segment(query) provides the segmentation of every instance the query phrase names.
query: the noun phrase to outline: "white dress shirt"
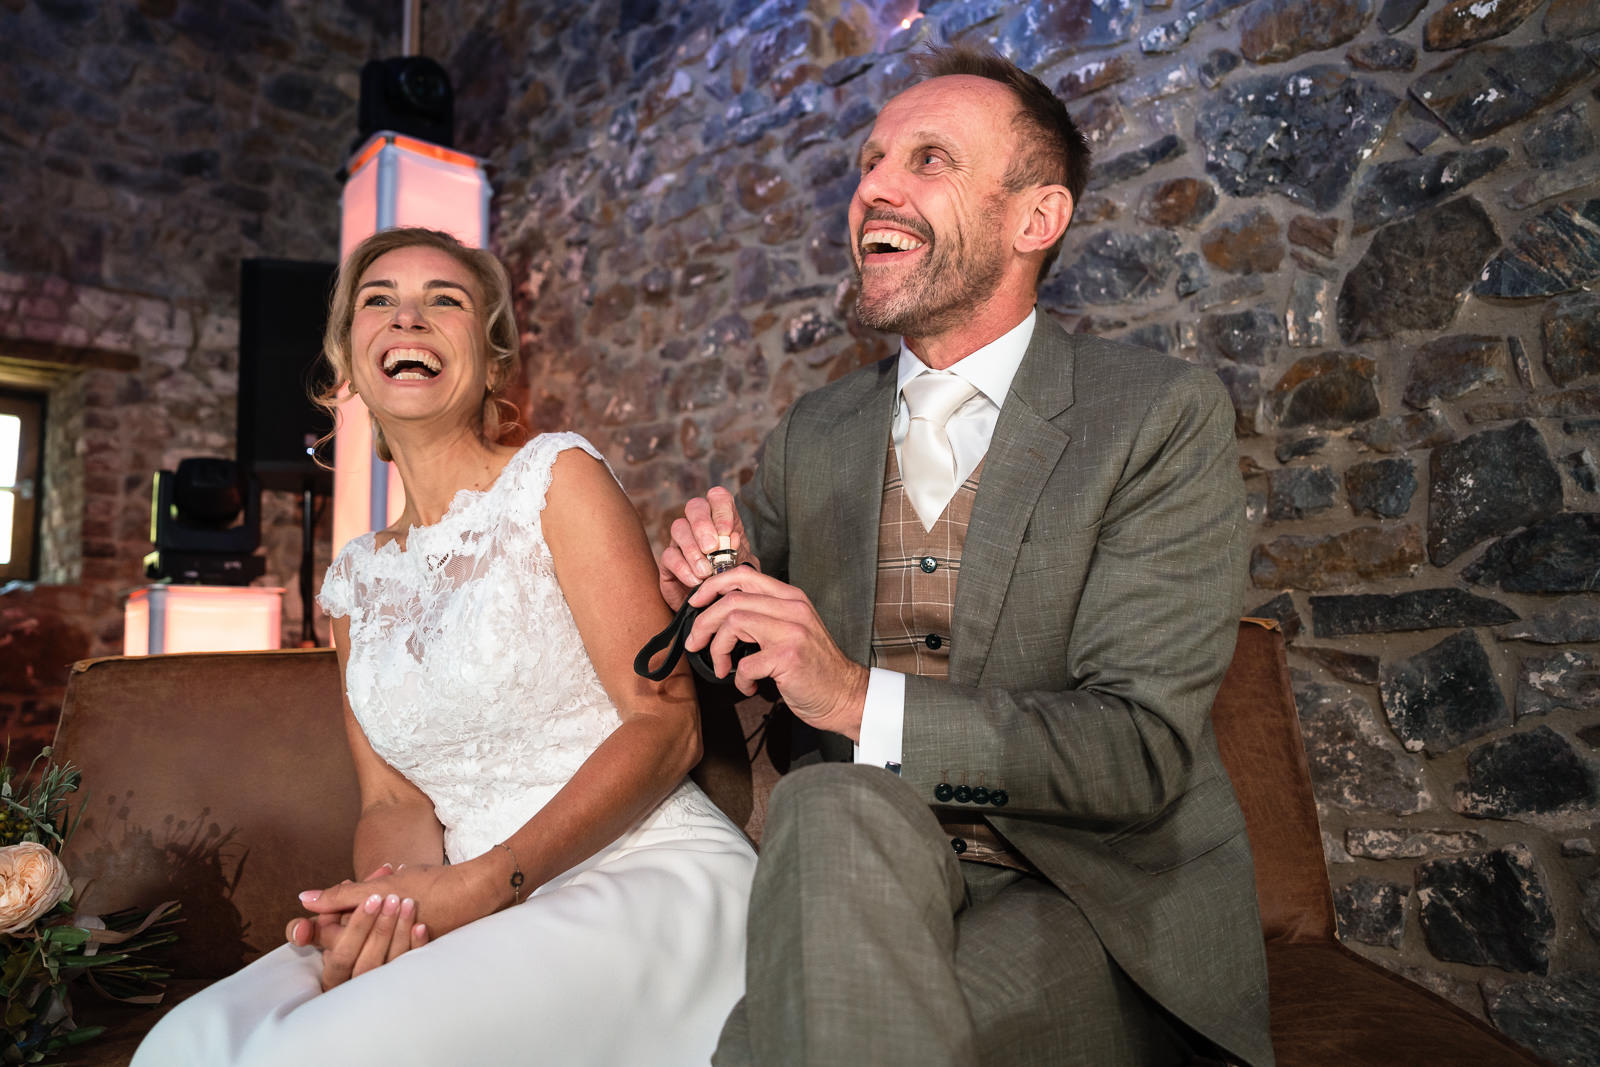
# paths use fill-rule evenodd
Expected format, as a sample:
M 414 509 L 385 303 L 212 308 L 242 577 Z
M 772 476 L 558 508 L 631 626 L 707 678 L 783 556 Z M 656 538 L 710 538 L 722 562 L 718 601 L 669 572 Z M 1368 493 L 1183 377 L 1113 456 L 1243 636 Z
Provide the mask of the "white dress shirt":
M 1011 330 L 948 367 L 979 390 L 950 417 L 946 427 L 956 462 L 956 485 L 964 481 L 985 457 L 1009 387 L 1030 343 L 1037 315 L 1036 309 Z M 905 674 L 873 666 L 870 671 L 859 736 L 854 752 L 855 762 L 898 768 L 902 757 Z M 910 423 L 910 414 L 897 390 L 891 440 L 899 461 Z M 896 387 L 930 370 L 902 341 Z

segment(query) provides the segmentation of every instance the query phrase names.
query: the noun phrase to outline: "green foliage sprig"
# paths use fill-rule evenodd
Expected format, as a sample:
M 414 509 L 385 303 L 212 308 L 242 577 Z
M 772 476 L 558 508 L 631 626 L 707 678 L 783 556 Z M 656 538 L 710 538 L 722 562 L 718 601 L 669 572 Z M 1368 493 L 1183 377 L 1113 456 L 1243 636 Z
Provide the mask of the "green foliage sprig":
M 129 908 L 103 916 L 77 914 L 73 904 L 74 892 L 58 859 L 78 821 L 69 797 L 80 789 L 81 774 L 73 765 L 52 763 L 48 747 L 18 777 L 7 758 L 0 770 L 0 932 L 0 995 L 5 999 L 0 1024 L 0 1062 L 32 1064 L 101 1034 L 103 1027 L 78 1024 L 73 1015 L 72 993 L 83 988 L 126 1003 L 154 1004 L 161 1000 L 168 971 L 141 956 L 177 939 L 178 904 L 170 901 L 150 910 Z

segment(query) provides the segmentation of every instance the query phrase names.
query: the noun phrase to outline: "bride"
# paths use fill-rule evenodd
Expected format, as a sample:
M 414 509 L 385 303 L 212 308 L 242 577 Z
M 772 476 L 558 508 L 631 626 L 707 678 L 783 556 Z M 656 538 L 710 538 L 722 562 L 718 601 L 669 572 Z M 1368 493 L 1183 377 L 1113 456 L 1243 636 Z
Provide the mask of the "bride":
M 698 709 L 685 671 L 653 684 L 632 673 L 633 653 L 671 619 L 638 517 L 599 454 L 577 434 L 540 435 L 518 450 L 499 444 L 497 399 L 518 366 L 508 278 L 496 259 L 433 230 L 381 231 L 355 248 L 340 270 L 324 350 L 339 383 L 361 397 L 374 417 L 379 453 L 395 461 L 405 486 L 406 509 L 391 527 L 351 540 L 329 569 L 318 600 L 331 618 L 345 682 L 345 719 L 362 797 L 353 868 L 369 877 L 302 893 L 307 916 L 289 923 L 286 944 L 178 1006 L 154 1028 L 134 1057 L 134 1065 L 516 1063 L 670 1065 L 708 1062 L 724 1019 L 742 992 L 745 914 L 755 856 L 747 840 L 685 776 L 700 756 Z

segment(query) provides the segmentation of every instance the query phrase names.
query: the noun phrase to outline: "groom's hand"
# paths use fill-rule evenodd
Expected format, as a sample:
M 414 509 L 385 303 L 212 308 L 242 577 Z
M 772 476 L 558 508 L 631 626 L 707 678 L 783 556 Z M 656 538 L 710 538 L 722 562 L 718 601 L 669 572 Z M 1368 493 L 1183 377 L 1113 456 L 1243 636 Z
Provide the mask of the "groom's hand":
M 732 667 L 731 654 L 736 642 L 747 641 L 758 645 L 760 650 L 743 656 L 734 672 L 735 685 L 746 695 L 754 694 L 758 680 L 771 677 L 790 709 L 806 723 L 858 741 L 869 675 L 867 668 L 847 658 L 833 640 L 804 591 L 749 568 L 739 567 L 707 579 L 688 598 L 697 606 L 709 605 L 698 617 L 684 646 L 689 652 L 707 647 L 716 673 L 724 678 Z
M 721 487 L 714 487 L 703 497 L 692 498 L 686 503 L 683 516 L 673 521 L 670 530 L 671 542 L 664 550 L 658 563 L 660 588 L 664 601 L 676 612 L 693 591 L 714 573 L 708 555 L 719 547 L 721 537 L 728 537 L 739 562 L 748 562 L 759 570 L 759 560 L 749 553 L 747 538 L 731 492 Z

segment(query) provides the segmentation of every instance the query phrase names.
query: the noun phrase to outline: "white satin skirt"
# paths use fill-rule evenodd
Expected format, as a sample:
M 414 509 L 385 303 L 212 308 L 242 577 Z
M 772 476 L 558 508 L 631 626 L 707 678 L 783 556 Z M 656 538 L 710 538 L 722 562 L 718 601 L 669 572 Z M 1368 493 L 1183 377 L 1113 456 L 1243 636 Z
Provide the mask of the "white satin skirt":
M 643 825 L 530 895 L 523 903 L 473 922 L 325 993 L 320 992 L 320 952 L 284 945 L 179 1005 L 156 1025 L 133 1057 L 133 1067 L 313 1067 L 318 1064 L 361 1065 L 533 1064 L 646 1067 L 708 1064 L 727 1014 L 743 993 L 746 910 L 756 856 L 744 835 L 718 813 L 678 826 Z

